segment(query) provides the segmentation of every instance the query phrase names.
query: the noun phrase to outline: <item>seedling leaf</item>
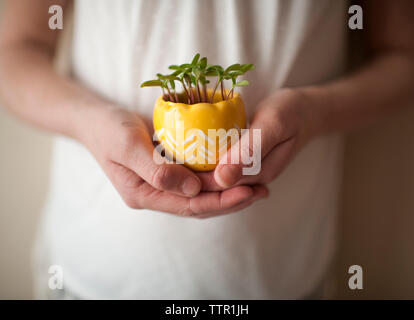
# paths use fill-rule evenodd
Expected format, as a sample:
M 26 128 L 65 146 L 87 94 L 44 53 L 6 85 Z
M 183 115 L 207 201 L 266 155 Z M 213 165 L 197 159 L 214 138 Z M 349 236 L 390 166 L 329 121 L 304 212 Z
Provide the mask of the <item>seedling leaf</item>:
M 194 57 L 191 63 L 191 66 L 195 66 L 197 63 L 199 59 L 200 55 L 198 52 Z
M 236 83 L 235 85 L 239 87 L 244 86 L 245 86 L 249 85 L 249 81 L 247 80 L 243 80 L 241 81 Z
M 145 82 L 144 81 L 141 85 L 141 88 L 146 87 L 153 87 L 158 86 L 162 87 L 163 86 L 163 82 L 159 80 L 150 80 Z

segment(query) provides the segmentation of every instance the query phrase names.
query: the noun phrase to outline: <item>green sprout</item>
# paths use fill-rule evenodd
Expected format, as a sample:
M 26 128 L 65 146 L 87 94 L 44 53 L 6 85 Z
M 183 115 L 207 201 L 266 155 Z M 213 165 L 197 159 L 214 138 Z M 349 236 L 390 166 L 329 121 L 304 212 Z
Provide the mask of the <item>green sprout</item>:
M 224 75 L 224 70 L 221 66 L 217 65 L 211 67 L 212 73 L 216 73 L 215 75 L 218 77 L 215 85 L 211 96 L 210 99 L 210 104 L 212 103 L 215 95 L 215 93 L 219 84 L 221 83 L 222 99 L 225 100 L 224 95 L 224 89 L 223 85 Z
M 157 86 L 161 87 L 163 94 L 163 96 L 164 100 L 166 96 L 165 91 L 164 83 L 160 80 L 148 80 L 150 81 L 146 81 L 141 84 L 141 88 L 146 87 L 157 87 Z
M 159 86 L 162 90 L 164 100 L 179 103 L 185 98 L 188 104 L 193 104 L 202 102 L 212 104 L 219 85 L 220 85 L 221 97 L 223 101 L 233 98 L 235 88 L 249 85 L 248 80 L 237 81 L 238 77 L 243 75 L 248 71 L 254 69 L 254 64 L 235 64 L 231 65 L 225 69 L 218 65 L 209 65 L 206 57 L 201 58 L 198 52 L 193 58 L 191 62 L 179 65 L 170 65 L 169 68 L 174 73 L 167 75 L 157 74 L 158 79 L 142 82 L 141 87 L 150 87 Z M 207 77 L 216 77 L 217 79 L 215 83 L 210 97 L 208 97 L 208 90 L 207 86 L 210 82 Z M 232 85 L 227 95 L 225 95 L 225 80 L 230 80 Z M 177 93 L 175 81 L 180 83 L 184 91 L 181 95 Z

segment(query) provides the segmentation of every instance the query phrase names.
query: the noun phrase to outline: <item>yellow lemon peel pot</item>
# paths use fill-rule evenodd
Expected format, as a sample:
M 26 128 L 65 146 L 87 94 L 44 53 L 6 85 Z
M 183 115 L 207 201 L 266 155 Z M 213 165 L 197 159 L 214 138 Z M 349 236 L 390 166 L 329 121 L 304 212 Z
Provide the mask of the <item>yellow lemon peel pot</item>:
M 233 97 L 227 100 L 222 100 L 221 93 L 216 91 L 212 104 L 208 103 L 204 103 L 188 104 L 165 101 L 162 96 L 157 99 L 154 110 L 153 117 L 154 128 L 159 142 L 161 143 L 166 155 L 174 159 L 178 162 L 195 171 L 207 171 L 214 170 L 220 157 L 240 136 L 240 129 L 246 128 L 246 118 L 244 104 L 240 95 L 235 92 Z M 208 95 L 211 96 L 212 91 L 208 90 Z

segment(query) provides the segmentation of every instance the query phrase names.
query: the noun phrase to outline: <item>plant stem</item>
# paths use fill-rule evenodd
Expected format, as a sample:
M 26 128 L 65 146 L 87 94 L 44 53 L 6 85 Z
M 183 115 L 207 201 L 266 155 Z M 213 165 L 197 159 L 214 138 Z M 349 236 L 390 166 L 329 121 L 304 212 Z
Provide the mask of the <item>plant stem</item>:
M 175 102 L 170 90 L 169 89 L 167 85 L 166 89 L 167 89 L 170 100 L 170 101 Z
M 192 88 L 191 81 L 188 82 L 189 86 L 190 96 L 191 104 L 194 104 L 194 96 Z
M 201 97 L 199 84 L 198 81 L 196 87 L 197 91 L 196 89 L 198 102 L 199 104 L 201 101 Z
M 190 96 L 188 90 L 185 85 L 185 82 L 183 81 L 181 82 L 184 89 L 186 93 L 187 97 L 187 102 L 189 105 L 191 101 L 190 100 Z
M 178 103 L 179 101 L 179 99 L 176 91 L 174 88 L 174 96 L 176 101 L 174 101 Z
M 214 103 L 213 102 L 214 96 L 217 88 L 220 82 L 220 78 L 218 78 L 216 82 L 215 86 L 212 92 L 212 94 L 210 98 L 210 104 Z
M 224 88 L 224 84 L 222 80 L 220 84 L 221 86 L 221 92 L 223 102 L 225 99 L 226 101 L 225 97 Z
M 207 85 L 208 84 L 204 83 L 202 88 L 203 98 L 203 102 L 207 103 L 208 102 L 207 89 Z
M 164 87 L 162 87 L 163 98 L 165 101 L 169 101 L 169 99 L 168 95 L 165 91 Z
M 226 99 L 228 100 L 229 98 L 233 98 L 234 87 L 232 87 L 232 88 L 229 92 Z

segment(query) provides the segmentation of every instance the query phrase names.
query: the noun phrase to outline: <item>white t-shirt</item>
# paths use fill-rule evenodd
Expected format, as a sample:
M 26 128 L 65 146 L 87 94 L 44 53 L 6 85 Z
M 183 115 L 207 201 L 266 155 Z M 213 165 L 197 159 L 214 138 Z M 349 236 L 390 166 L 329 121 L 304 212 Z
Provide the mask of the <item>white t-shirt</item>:
M 179 217 L 149 210 L 133 210 L 126 206 L 95 160 L 81 144 L 63 137 L 56 138 L 54 147 L 51 184 L 41 231 L 42 245 L 48 253 L 50 264 L 62 266 L 65 288 L 81 298 L 173 298 L 177 299 L 230 298 L 250 299 L 259 298 L 300 298 L 312 292 L 324 277 L 335 247 L 335 229 L 341 172 L 342 144 L 339 136 L 327 136 L 313 141 L 304 148 L 280 176 L 269 185 L 272 195 L 241 212 L 204 220 Z M 90 0 L 75 2 L 72 73 L 81 83 L 126 108 L 136 111 L 150 119 L 158 89 L 139 89 L 140 82 L 153 78 L 157 72 L 167 72 L 167 65 L 188 62 L 197 51 L 215 64 L 228 65 L 237 62 L 255 64 L 256 69 L 247 75 L 251 85 L 240 90 L 250 116 L 258 102 L 279 87 L 313 84 L 335 78 L 343 72 L 345 52 L 346 2 L 326 0 L 294 0 L 290 1 L 260 0 L 216 0 L 204 1 L 182 0 L 134 1 Z

